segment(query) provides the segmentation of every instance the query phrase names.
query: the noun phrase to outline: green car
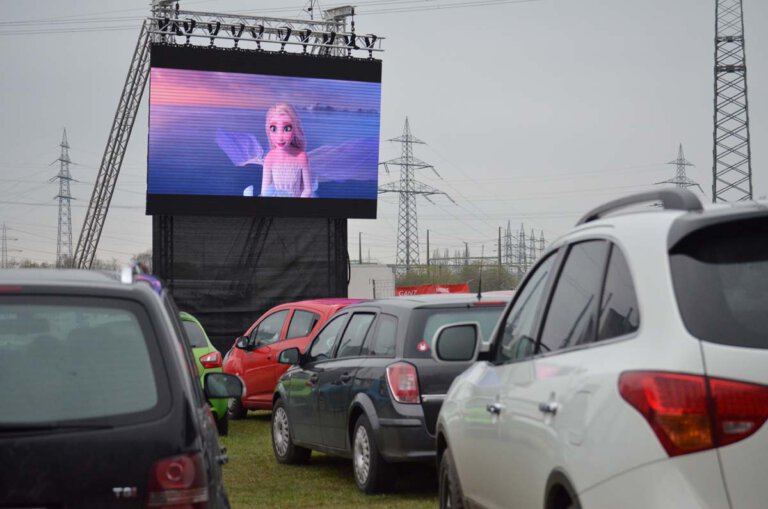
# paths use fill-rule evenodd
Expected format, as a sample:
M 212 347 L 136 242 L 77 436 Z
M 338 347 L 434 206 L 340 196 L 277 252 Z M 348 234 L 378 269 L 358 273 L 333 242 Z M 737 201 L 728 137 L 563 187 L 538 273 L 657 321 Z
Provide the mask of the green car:
M 200 322 L 191 314 L 184 312 L 180 312 L 180 317 L 192 348 L 192 352 L 195 359 L 202 384 L 205 374 L 209 373 L 222 372 L 222 357 L 219 351 L 213 346 Z M 227 399 L 209 399 L 211 408 L 215 418 L 218 431 L 220 435 L 227 435 L 228 429 Z

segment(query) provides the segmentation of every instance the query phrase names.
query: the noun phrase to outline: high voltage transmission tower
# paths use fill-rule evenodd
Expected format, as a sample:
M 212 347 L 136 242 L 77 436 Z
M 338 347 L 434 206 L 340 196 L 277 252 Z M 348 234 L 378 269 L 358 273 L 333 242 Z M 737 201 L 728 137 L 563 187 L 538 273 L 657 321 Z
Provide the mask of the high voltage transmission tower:
M 59 179 L 59 193 L 53 198 L 59 201 L 58 227 L 56 267 L 66 267 L 71 266 L 73 253 L 72 250 L 72 226 L 70 201 L 73 199 L 70 193 L 70 183 L 72 180 L 69 168 L 71 161 L 69 155 L 69 148 L 66 132 L 64 128 L 61 144 L 61 152 L 59 157 L 56 161 L 60 163 L 59 174 L 52 178 L 51 181 Z
M 389 174 L 389 165 L 401 166 L 399 182 L 387 183 L 379 188 L 379 193 L 399 193 L 398 233 L 397 244 L 397 258 L 396 262 L 398 269 L 408 271 L 411 267 L 419 264 L 419 242 L 417 208 L 416 198 L 420 195 L 431 202 L 429 195 L 445 195 L 451 202 L 455 203 L 453 199 L 446 193 L 418 181 L 414 177 L 416 170 L 431 169 L 440 177 L 434 167 L 413 156 L 413 144 L 426 144 L 411 134 L 408 118 L 406 116 L 403 134 L 399 137 L 387 141 L 402 143 L 401 157 L 380 163 Z
M 694 166 L 691 162 L 685 159 L 682 144 L 680 144 L 679 147 L 677 159 L 666 163 L 669 165 L 674 165 L 676 168 L 676 173 L 675 178 L 656 183 L 659 184 L 673 184 L 679 188 L 698 187 L 700 191 L 704 192 L 700 185 L 686 175 L 686 166 Z
M 747 91 L 747 74 L 743 20 L 742 0 L 716 0 L 715 66 L 714 71 L 715 83 L 714 114 L 713 179 L 712 196 L 713 202 L 723 202 L 752 200 L 752 182 Z
M 2 228 L 2 234 L 0 238 L 0 268 L 9 268 L 8 255 L 9 252 L 19 252 L 22 250 L 16 249 L 11 249 L 7 246 L 9 241 L 17 241 L 17 238 L 9 238 L 7 235 L 7 230 L 6 225 L 7 224 L 3 223 Z

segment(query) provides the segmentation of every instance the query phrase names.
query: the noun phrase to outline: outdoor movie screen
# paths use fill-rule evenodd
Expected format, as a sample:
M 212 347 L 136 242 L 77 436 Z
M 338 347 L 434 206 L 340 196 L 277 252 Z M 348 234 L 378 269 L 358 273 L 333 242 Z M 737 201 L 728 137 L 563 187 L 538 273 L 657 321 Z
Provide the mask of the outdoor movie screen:
M 381 61 L 375 60 L 317 56 L 292 53 L 243 51 L 156 44 L 151 48 L 147 199 L 147 215 L 187 215 L 375 218 L 378 189 L 378 167 L 381 91 Z

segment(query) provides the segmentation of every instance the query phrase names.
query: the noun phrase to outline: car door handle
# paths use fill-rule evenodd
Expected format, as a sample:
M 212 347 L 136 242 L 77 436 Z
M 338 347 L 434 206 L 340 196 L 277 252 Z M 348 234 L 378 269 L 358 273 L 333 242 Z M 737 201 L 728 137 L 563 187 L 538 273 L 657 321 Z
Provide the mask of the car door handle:
M 503 405 L 499 403 L 494 403 L 486 405 L 486 410 L 490 413 L 494 415 L 499 415 L 503 409 Z
M 317 374 L 313 374 L 309 377 L 308 382 L 308 384 L 313 385 L 318 382 L 318 376 Z
M 346 383 L 350 381 L 352 379 L 352 375 L 348 374 L 350 373 L 345 373 L 340 376 L 340 380 L 342 383 Z
M 560 405 L 554 401 L 541 402 L 538 407 L 541 412 L 550 414 L 555 415 L 558 410 Z

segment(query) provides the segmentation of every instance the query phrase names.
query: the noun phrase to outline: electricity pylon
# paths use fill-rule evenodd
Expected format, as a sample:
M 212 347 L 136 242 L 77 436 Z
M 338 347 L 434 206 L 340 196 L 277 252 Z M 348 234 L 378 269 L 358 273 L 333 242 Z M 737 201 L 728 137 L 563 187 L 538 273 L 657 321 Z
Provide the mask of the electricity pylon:
M 403 134 L 399 137 L 387 141 L 402 143 L 401 157 L 380 163 L 389 174 L 389 165 L 401 166 L 399 183 L 394 182 L 383 185 L 379 189 L 379 193 L 399 193 L 398 235 L 397 244 L 397 259 L 396 263 L 399 270 L 409 271 L 413 265 L 419 265 L 419 250 L 417 204 L 416 199 L 419 194 L 431 202 L 429 195 L 445 195 L 450 201 L 455 203 L 448 194 L 418 181 L 414 178 L 415 170 L 426 169 L 431 169 L 440 177 L 434 167 L 413 156 L 413 144 L 426 144 L 411 134 L 408 118 L 406 116 Z
M 679 147 L 677 159 L 666 163 L 669 165 L 674 165 L 676 168 L 676 174 L 674 178 L 659 182 L 656 184 L 672 184 L 679 188 L 698 187 L 703 195 L 703 190 L 699 184 L 686 175 L 686 166 L 694 166 L 691 162 L 685 159 L 682 144 L 680 144 Z
M 747 90 L 747 74 L 743 20 L 742 0 L 716 0 L 715 75 L 713 150 L 713 173 L 712 196 L 713 202 L 743 201 L 752 199 L 752 181 Z
M 59 192 L 54 198 L 59 200 L 58 229 L 56 263 L 56 267 L 68 267 L 72 265 L 72 259 L 73 255 L 72 246 L 72 231 L 71 208 L 70 203 L 73 198 L 70 193 L 70 183 L 72 180 L 69 168 L 71 161 L 69 155 L 69 148 L 66 132 L 64 128 L 61 144 L 61 152 L 59 157 L 56 161 L 60 163 L 59 174 L 52 178 L 51 181 L 59 179 Z

